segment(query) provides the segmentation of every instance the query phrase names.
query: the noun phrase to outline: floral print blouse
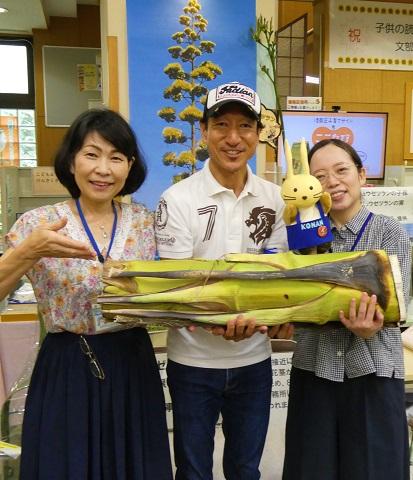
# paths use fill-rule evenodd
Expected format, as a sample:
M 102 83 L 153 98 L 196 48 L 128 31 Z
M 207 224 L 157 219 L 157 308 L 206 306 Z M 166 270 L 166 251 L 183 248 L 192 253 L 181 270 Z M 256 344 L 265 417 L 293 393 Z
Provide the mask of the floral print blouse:
M 44 258 L 38 261 L 27 274 L 33 286 L 39 309 L 48 332 L 68 331 L 79 334 L 88 334 L 101 333 L 96 327 L 93 311 L 93 300 L 102 290 L 101 277 L 103 266 L 99 261 L 67 258 Z M 115 260 L 131 260 L 135 259 L 152 260 L 155 255 L 155 245 L 152 214 L 142 205 L 120 203 L 121 215 L 119 219 L 114 240 L 109 257 Z M 25 213 L 18 219 L 6 237 L 7 246 L 15 247 L 29 235 L 33 229 L 44 223 L 53 223 L 65 216 L 68 220 L 66 226 L 59 232 L 72 238 L 86 243 L 90 243 L 81 223 L 73 214 L 67 201 L 52 205 L 40 207 Z

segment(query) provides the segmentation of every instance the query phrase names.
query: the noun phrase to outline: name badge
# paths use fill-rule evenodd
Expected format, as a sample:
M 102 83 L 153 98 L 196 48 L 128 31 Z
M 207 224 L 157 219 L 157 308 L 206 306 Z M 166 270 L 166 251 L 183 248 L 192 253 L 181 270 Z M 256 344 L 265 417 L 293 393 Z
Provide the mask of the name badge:
M 94 303 L 96 304 L 92 304 L 91 310 L 90 314 L 92 319 L 93 327 L 94 332 L 101 333 L 106 331 L 110 331 L 119 330 L 123 327 L 112 321 L 107 320 L 103 315 L 101 305 Z

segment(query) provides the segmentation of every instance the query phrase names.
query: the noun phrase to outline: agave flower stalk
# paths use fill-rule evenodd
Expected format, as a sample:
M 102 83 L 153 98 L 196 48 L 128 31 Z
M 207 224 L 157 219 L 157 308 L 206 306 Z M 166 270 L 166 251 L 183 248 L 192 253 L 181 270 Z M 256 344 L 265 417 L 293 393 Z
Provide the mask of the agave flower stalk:
M 235 254 L 226 256 L 224 260 L 173 260 L 157 262 L 143 261 L 115 262 L 104 272 L 105 292 L 98 300 L 106 317 L 116 319 L 120 316 L 133 319 L 138 317 L 150 322 L 175 321 L 223 324 L 240 312 L 248 318 L 255 318 L 259 324 L 273 325 L 288 322 L 307 322 L 319 324 L 338 320 L 339 309 L 347 312 L 351 298 L 359 300 L 363 291 L 377 296 L 379 306 L 388 322 L 403 322 L 405 317 L 400 271 L 396 257 L 388 257 L 384 251 L 372 251 L 303 256 L 288 253 L 269 255 L 257 255 Z

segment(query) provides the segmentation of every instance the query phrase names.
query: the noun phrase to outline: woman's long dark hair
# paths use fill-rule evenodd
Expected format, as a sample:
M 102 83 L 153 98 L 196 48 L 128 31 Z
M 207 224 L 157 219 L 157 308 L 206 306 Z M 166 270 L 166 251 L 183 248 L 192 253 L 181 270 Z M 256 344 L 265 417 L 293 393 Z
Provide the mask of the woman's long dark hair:
M 68 190 L 73 198 L 79 198 L 81 192 L 75 181 L 74 175 L 71 170 L 75 156 L 83 146 L 86 136 L 91 133 L 96 132 L 103 138 L 114 146 L 118 151 L 126 156 L 131 165 L 128 176 L 122 189 L 117 195 L 126 195 L 134 192 L 141 186 L 145 179 L 147 172 L 146 164 L 140 152 L 134 132 L 126 120 L 116 112 L 108 109 L 91 109 L 79 115 L 72 124 L 66 134 L 59 149 L 56 154 L 54 164 L 55 172 L 59 180 Z

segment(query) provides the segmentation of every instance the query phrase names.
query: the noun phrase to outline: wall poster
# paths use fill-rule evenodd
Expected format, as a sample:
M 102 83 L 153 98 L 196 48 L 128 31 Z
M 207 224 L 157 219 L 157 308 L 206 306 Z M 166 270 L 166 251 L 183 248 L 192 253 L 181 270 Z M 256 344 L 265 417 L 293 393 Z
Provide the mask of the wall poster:
M 329 31 L 329 68 L 371 69 L 398 70 L 412 70 L 413 66 L 413 5 L 406 3 L 379 3 L 371 1 L 330 0 Z
M 134 196 L 135 200 L 144 202 L 150 209 L 154 210 L 162 192 L 172 184 L 200 169 L 208 154 L 200 139 L 198 123 L 203 107 L 201 102 L 207 90 L 225 82 L 239 81 L 256 88 L 256 45 L 249 35 L 249 29 L 255 26 L 256 12 L 255 0 L 246 0 L 241 4 L 236 0 L 221 1 L 217 0 L 160 0 L 156 2 L 139 2 L 127 0 L 128 47 L 130 119 L 148 165 L 149 174 L 145 183 Z M 252 160 L 249 165 L 255 170 L 255 164 Z

